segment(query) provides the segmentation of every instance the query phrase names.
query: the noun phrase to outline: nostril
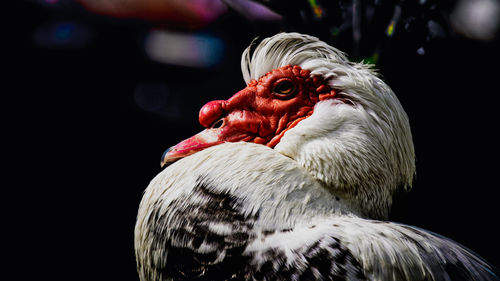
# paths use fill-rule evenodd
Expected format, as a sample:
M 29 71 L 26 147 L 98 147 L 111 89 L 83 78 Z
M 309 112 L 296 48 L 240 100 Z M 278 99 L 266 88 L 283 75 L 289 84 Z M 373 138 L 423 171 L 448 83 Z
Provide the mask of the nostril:
M 221 128 L 224 124 L 224 120 L 222 119 L 220 119 L 214 123 L 211 127 L 212 129 L 216 129 Z

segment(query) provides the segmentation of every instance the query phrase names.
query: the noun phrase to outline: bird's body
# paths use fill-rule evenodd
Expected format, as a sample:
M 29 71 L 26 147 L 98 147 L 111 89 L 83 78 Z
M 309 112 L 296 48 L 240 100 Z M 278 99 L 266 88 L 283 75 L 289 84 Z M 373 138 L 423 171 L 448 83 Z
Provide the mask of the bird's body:
M 395 189 L 411 185 L 414 172 L 414 154 L 408 120 L 395 95 L 367 66 L 348 62 L 340 52 L 313 37 L 293 33 L 276 35 L 259 43 L 252 56 L 249 49 L 243 54 L 242 67 L 247 87 L 228 100 L 208 103 L 200 112 L 200 122 L 206 130 L 174 147 L 165 154 L 164 162 L 180 159 L 161 172 L 148 186 L 140 206 L 135 231 L 135 245 L 140 280 L 431 280 L 499 280 L 491 267 L 469 250 L 450 240 L 417 228 L 376 219 L 386 219 Z

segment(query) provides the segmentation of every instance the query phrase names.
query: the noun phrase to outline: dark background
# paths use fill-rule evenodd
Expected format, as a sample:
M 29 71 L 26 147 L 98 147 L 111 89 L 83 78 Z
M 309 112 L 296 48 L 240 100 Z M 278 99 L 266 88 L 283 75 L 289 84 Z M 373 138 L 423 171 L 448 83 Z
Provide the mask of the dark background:
M 208 24 L 198 27 L 173 26 L 162 22 L 94 14 L 73 3 L 53 7 L 32 1 L 17 1 L 11 8 L 2 11 L 12 16 L 5 27 L 3 45 L 9 49 L 3 54 L 7 70 L 4 93 L 5 152 L 14 159 L 9 163 L 9 174 L 16 182 L 7 189 L 16 195 L 5 197 L 14 204 L 7 215 L 14 222 L 8 233 L 22 241 L 9 246 L 15 246 L 12 262 L 18 266 L 17 272 L 55 279 L 137 280 L 133 243 L 135 217 L 142 194 L 151 179 L 160 171 L 160 157 L 165 149 L 202 129 L 197 120 L 198 109 L 212 99 L 226 99 L 245 86 L 240 71 L 240 54 L 254 37 L 272 35 L 282 30 L 299 30 L 305 28 L 293 22 L 249 20 L 237 12 L 230 10 Z M 391 220 L 413 225 L 444 235 L 468 247 L 496 266 L 500 266 L 498 215 L 498 98 L 499 39 L 477 40 L 461 36 L 444 36 L 426 42 L 424 55 L 416 53 L 419 41 L 403 33 L 399 42 L 383 43 L 377 67 L 398 96 L 410 118 L 417 156 L 417 174 L 412 191 L 395 197 Z M 152 60 L 144 51 L 144 41 L 149 31 L 159 28 L 173 29 L 188 34 L 208 34 L 223 41 L 223 54 L 216 64 L 208 67 L 192 67 L 166 64 Z M 74 24 L 70 31 L 84 42 L 58 45 L 40 43 L 37 36 L 61 22 Z M 345 51 L 356 59 L 363 58 L 363 51 L 344 41 Z

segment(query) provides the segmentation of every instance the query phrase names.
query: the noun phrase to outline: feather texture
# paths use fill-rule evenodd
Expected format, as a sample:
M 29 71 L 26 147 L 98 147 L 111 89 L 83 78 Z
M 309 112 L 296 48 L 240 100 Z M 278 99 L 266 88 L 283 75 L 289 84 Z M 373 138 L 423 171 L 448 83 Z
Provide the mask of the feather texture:
M 321 191 L 320 186 L 292 160 L 264 146 L 248 143 L 226 143 L 200 152 L 176 162 L 157 176 L 150 184 L 141 203 L 135 239 L 138 268 L 142 280 L 498 280 L 490 266 L 470 251 L 450 240 L 424 230 L 404 225 L 361 218 L 331 193 Z M 283 180 L 284 176 L 295 177 L 296 181 Z M 245 169 L 227 169 L 228 165 Z M 261 163 L 249 167 L 248 163 Z M 190 167 L 189 173 L 184 169 Z
M 153 179 L 147 188 L 140 204 L 135 231 L 135 250 L 139 275 L 142 281 L 163 280 L 438 280 L 499 280 L 495 269 L 468 249 L 446 238 L 418 228 L 374 219 L 385 219 L 391 207 L 393 193 L 401 186 L 410 188 L 415 171 L 415 156 L 408 118 L 396 96 L 368 65 L 349 62 L 343 53 L 313 37 L 296 33 L 283 33 L 264 40 L 254 48 L 248 48 L 242 55 L 242 70 L 245 82 L 257 84 L 254 80 L 274 69 L 287 65 L 296 65 L 310 72 L 311 77 L 320 76 L 336 94 L 334 98 L 316 102 L 311 115 L 286 131 L 274 149 L 262 145 L 244 142 L 224 143 L 201 150 L 172 164 Z M 224 110 L 221 102 L 220 113 Z
M 311 71 L 312 76 L 317 75 L 328 81 L 329 86 L 337 91 L 340 98 L 317 104 L 314 114 L 286 133 L 275 149 L 297 160 L 314 175 L 338 193 L 353 198 L 353 203 L 363 208 L 366 215 L 379 218 L 386 218 L 392 203 L 392 195 L 399 187 L 410 188 L 415 172 L 415 155 L 408 117 L 395 95 L 388 85 L 384 83 L 370 65 L 350 62 L 342 52 L 312 36 L 295 33 L 281 33 L 263 40 L 256 48 L 247 48 L 243 54 L 241 63 L 243 76 L 247 83 L 276 68 L 286 65 L 296 65 Z M 330 106 L 334 103 L 339 103 L 343 100 L 350 101 L 344 106 Z M 312 154 L 310 149 L 317 150 Z

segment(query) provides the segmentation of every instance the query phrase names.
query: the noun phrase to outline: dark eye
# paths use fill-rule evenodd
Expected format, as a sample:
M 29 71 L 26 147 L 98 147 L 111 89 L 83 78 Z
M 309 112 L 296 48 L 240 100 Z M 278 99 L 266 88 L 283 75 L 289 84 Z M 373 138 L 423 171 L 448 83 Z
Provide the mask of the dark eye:
M 277 84 L 274 88 L 274 92 L 279 95 L 284 96 L 289 96 L 293 94 L 295 90 L 295 86 L 291 81 L 287 80 L 284 80 L 277 83 Z

